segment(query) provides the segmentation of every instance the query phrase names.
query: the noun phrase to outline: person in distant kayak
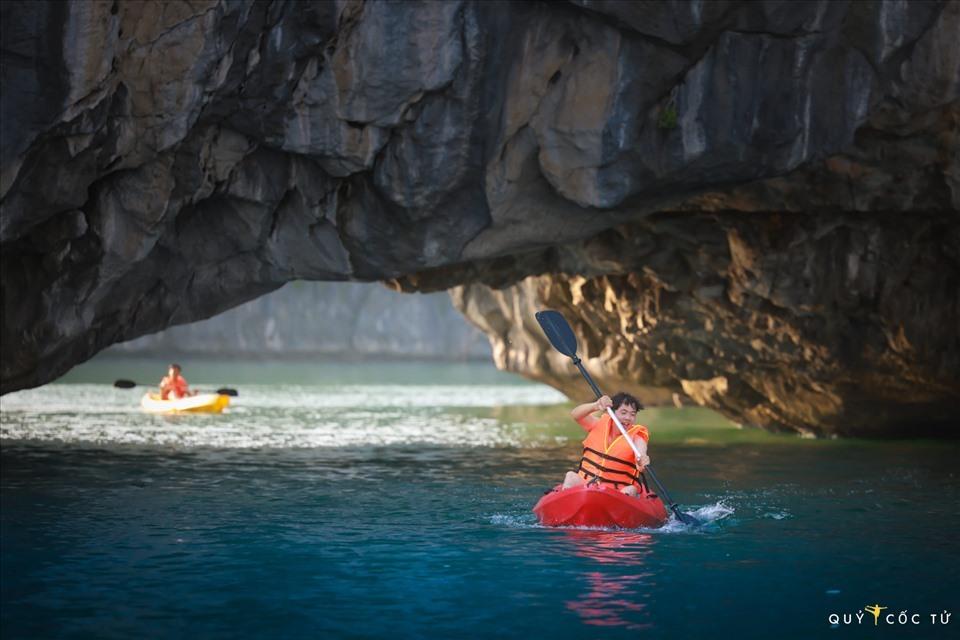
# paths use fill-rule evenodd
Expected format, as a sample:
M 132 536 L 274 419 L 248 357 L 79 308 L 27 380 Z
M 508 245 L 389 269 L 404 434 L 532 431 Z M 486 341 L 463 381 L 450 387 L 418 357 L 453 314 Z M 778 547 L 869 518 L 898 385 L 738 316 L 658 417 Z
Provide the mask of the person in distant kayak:
M 611 398 L 605 395 L 596 401 L 579 405 L 571 411 L 571 416 L 588 434 L 583 442 L 584 450 L 577 471 L 567 472 L 563 485 L 564 489 L 593 482 L 611 485 L 627 495 L 636 495 L 642 486 L 642 471 L 650 462 L 647 452 L 649 433 L 645 426 L 636 424 L 636 414 L 642 406 L 638 399 L 629 394 L 621 392 Z M 641 455 L 639 461 L 606 410 L 612 408 L 618 419 L 632 439 Z M 592 415 L 602 411 L 602 416 Z
M 181 367 L 177 364 L 171 364 L 169 368 L 167 376 L 163 377 L 160 383 L 160 389 L 161 399 L 166 400 L 170 399 L 170 397 L 177 398 L 193 395 L 189 390 L 187 382 L 181 375 Z

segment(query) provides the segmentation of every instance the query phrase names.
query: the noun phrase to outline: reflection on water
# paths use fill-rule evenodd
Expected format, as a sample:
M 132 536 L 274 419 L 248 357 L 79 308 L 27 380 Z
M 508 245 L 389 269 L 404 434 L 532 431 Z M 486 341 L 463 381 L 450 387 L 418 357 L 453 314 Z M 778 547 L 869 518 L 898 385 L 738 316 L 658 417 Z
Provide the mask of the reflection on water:
M 620 627 L 637 630 L 651 627 L 646 600 L 655 585 L 652 572 L 643 568 L 646 560 L 654 550 L 656 539 L 652 534 L 623 531 L 569 530 L 565 532 L 577 555 L 596 563 L 596 569 L 585 572 L 583 576 L 586 583 L 586 590 L 579 598 L 566 602 L 566 607 L 579 615 L 583 623 L 591 626 Z
M 618 566 L 641 566 L 644 560 L 650 553 L 657 539 L 649 533 L 626 531 L 594 530 L 586 529 L 570 529 L 564 531 L 567 537 L 573 544 L 577 555 L 590 559 L 601 564 L 610 564 Z

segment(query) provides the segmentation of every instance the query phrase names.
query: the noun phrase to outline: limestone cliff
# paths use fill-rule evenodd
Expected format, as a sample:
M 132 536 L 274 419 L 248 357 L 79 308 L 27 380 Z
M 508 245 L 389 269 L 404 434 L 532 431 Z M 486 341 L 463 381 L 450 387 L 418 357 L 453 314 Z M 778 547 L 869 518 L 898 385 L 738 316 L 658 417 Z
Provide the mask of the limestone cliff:
M 2 249 L 2 392 L 44 383 L 112 343 L 215 314 L 293 280 L 393 280 L 400 289 L 464 287 L 464 304 L 494 297 L 562 307 L 593 329 L 592 353 L 623 353 L 607 365 L 612 375 L 688 393 L 749 423 L 821 433 L 886 433 L 919 422 L 942 423 L 958 399 L 958 97 L 960 93 L 959 2 L 721 0 L 648 2 L 271 2 L 200 0 L 192 2 L 2 2 L 0 245 Z M 512 311 L 480 322 L 519 324 L 519 302 Z
M 443 293 L 409 295 L 391 291 L 380 284 L 313 282 L 295 282 L 206 320 L 173 327 L 110 347 L 105 353 L 113 355 L 132 355 L 167 358 L 189 356 L 194 358 L 236 356 L 276 359 L 301 358 L 321 359 L 370 360 L 404 358 L 461 362 L 468 360 L 490 361 L 490 345 L 485 335 L 473 327 L 451 305 L 449 296 Z

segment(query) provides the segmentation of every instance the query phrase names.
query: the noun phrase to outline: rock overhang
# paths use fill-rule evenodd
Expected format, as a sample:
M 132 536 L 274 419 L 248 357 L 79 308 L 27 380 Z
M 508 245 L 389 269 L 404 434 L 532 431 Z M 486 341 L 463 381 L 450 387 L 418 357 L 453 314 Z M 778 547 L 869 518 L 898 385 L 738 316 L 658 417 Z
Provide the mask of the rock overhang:
M 899 378 L 911 391 L 878 409 L 880 430 L 920 419 L 942 420 L 958 396 L 955 293 L 960 172 L 957 160 L 960 10 L 957 3 L 732 2 L 639 4 L 585 1 L 569 3 L 219 3 L 5 3 L 2 182 L 3 392 L 44 383 L 114 342 L 217 313 L 295 279 L 392 280 L 407 288 L 463 287 L 454 297 L 509 298 L 534 306 L 553 300 L 593 329 L 595 352 L 610 361 L 611 377 L 680 391 L 751 424 L 816 433 L 870 433 L 869 411 L 849 409 L 892 385 L 874 380 Z M 751 359 L 793 372 L 756 380 L 740 373 Z M 506 349 L 497 364 L 563 384 L 531 366 Z M 617 355 L 622 350 L 670 353 L 670 366 L 647 356 Z M 527 321 L 505 314 L 498 321 L 526 329 Z

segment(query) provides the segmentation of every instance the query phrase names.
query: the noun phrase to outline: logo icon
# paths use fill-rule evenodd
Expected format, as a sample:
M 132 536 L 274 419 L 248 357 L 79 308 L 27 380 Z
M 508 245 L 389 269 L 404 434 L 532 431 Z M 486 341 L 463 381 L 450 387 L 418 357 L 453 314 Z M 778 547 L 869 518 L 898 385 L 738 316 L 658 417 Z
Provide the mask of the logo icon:
M 873 605 L 864 606 L 864 610 L 870 613 L 874 616 L 875 626 L 877 626 L 879 616 L 881 611 L 886 609 L 888 607 L 882 607 L 878 604 Z

